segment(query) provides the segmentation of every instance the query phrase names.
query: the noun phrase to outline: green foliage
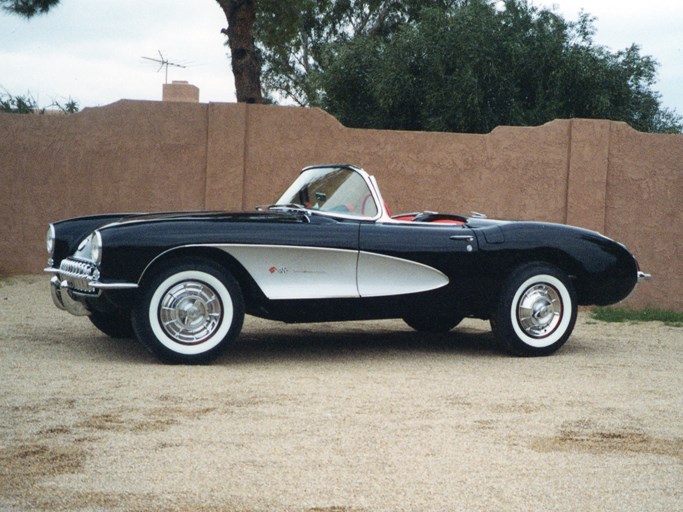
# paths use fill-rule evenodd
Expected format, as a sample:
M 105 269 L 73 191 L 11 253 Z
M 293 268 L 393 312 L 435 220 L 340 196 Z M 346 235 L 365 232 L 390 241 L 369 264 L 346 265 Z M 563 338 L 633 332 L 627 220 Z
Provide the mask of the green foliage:
M 79 112 L 80 108 L 78 102 L 70 97 L 65 103 L 61 103 L 55 100 L 52 105 L 61 111 L 66 114 L 71 114 Z
M 262 81 L 267 91 L 302 105 L 319 106 L 324 92 L 319 82 L 324 69 L 324 63 L 335 58 L 334 46 L 339 43 L 368 38 L 387 39 L 402 26 L 415 21 L 422 8 L 431 7 L 444 9 L 457 2 L 450 0 L 293 0 L 285 2 L 278 0 L 259 0 L 254 30 L 262 60 Z
M 39 111 L 35 99 L 29 94 L 25 96 L 14 96 L 8 93 L 0 94 L 0 112 L 24 114 L 31 114 Z
M 47 13 L 51 8 L 58 4 L 60 0 L 0 0 L 0 5 L 4 9 L 12 13 L 21 15 L 29 18 L 35 15 Z
M 45 114 L 49 109 L 58 110 L 66 114 L 71 114 L 79 111 L 78 102 L 70 98 L 64 103 L 56 101 L 44 108 L 39 107 L 36 101 L 29 93 L 25 95 L 19 95 L 15 96 L 9 93 L 0 93 L 0 112 L 20 114 Z
M 642 56 L 637 45 L 615 53 L 593 43 L 594 18 L 582 12 L 577 21 L 568 21 L 550 10 L 534 8 L 524 0 L 506 0 L 503 8 L 492 0 L 411 1 L 407 0 L 296 0 L 289 2 L 263 0 L 255 31 L 262 51 L 264 85 L 270 92 L 301 104 L 322 106 L 346 125 L 353 127 L 486 133 L 498 125 L 537 125 L 556 118 L 601 118 L 625 121 L 640 131 L 680 133 L 683 123 L 679 114 L 661 107 L 659 94 L 653 91 L 657 64 L 650 56 Z
M 674 327 L 683 327 L 683 312 L 654 309 L 630 310 L 619 308 L 602 308 L 594 308 L 591 312 L 591 317 L 596 320 L 607 322 L 635 322 L 658 321 Z

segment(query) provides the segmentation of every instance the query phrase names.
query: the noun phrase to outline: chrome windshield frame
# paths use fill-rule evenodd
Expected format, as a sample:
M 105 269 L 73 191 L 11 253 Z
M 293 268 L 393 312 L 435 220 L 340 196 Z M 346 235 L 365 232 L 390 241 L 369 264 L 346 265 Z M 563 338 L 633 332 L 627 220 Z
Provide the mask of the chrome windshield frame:
M 310 166 L 303 168 L 299 174 L 299 176 L 310 170 L 319 169 L 347 169 L 359 175 L 364 181 L 376 207 L 377 213 L 371 216 L 354 215 L 336 212 L 323 211 L 302 206 L 301 210 L 311 214 L 319 215 L 328 217 L 359 221 L 377 221 L 387 216 L 383 201 L 376 180 L 363 169 L 351 164 L 324 164 Z M 274 209 L 279 207 L 286 208 L 285 204 L 279 205 L 276 203 L 270 206 Z M 282 199 L 282 195 L 278 200 Z

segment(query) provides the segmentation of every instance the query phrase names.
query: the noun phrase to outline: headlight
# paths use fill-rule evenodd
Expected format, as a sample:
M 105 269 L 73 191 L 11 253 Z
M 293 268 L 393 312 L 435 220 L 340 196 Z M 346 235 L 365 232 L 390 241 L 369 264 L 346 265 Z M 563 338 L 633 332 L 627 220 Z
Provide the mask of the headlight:
M 91 256 L 96 265 L 98 265 L 101 263 L 102 255 L 102 240 L 101 235 L 99 231 L 95 231 L 92 239 L 91 252 Z
M 49 255 L 52 256 L 54 251 L 55 245 L 55 230 L 54 225 L 50 224 L 47 231 L 46 240 L 46 248 Z

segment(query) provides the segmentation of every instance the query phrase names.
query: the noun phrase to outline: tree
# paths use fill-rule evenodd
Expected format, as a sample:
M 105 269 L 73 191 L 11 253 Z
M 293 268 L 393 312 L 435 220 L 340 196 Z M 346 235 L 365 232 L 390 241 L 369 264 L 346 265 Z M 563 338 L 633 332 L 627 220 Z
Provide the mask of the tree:
M 263 102 L 260 81 L 260 65 L 253 35 L 253 27 L 255 16 L 255 0 L 216 0 L 224 12 L 229 26 L 221 31 L 228 36 L 228 44 L 230 48 L 233 74 L 235 79 L 236 94 L 238 102 L 257 103 Z M 36 15 L 46 13 L 53 7 L 59 4 L 60 0 L 0 0 L 0 6 L 9 12 L 30 18 Z
M 402 26 L 415 21 L 418 14 L 425 7 L 445 9 L 456 0 L 292 0 L 285 2 L 278 0 L 259 0 L 255 28 L 257 43 L 261 54 L 263 83 L 267 91 L 303 106 L 320 106 L 323 92 L 319 84 L 324 62 L 334 57 L 334 52 L 329 53 L 335 44 L 361 38 L 387 39 Z
M 657 64 L 651 57 L 641 55 L 637 45 L 615 53 L 593 43 L 594 19 L 582 12 L 577 21 L 568 21 L 550 10 L 535 8 L 523 0 L 507 0 L 503 3 L 490 0 L 414 1 L 406 0 L 295 0 L 291 2 L 264 1 L 257 18 L 256 33 L 263 57 L 265 89 L 305 105 L 320 105 L 349 127 L 472 132 L 487 132 L 499 125 L 537 125 L 556 118 L 584 117 L 622 120 L 643 131 L 680 132 L 683 124 L 675 112 L 662 108 L 659 94 L 653 90 Z
M 58 4 L 60 0 L 0 0 L 0 5 L 6 10 L 12 13 L 18 14 L 29 18 L 35 15 L 40 14 L 47 13 L 50 9 Z
M 229 26 L 221 31 L 227 36 L 231 54 L 232 71 L 234 76 L 237 100 L 238 102 L 259 103 L 263 102 L 260 79 L 260 64 L 254 40 L 253 31 L 255 16 L 255 0 L 217 0 L 225 15 Z

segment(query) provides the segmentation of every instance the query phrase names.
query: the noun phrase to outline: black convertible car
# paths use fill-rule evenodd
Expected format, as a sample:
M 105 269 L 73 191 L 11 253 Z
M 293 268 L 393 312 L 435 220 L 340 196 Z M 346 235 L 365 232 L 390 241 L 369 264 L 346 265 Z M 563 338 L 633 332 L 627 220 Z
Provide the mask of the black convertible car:
M 375 179 L 357 166 L 337 164 L 306 167 L 276 203 L 246 213 L 200 212 L 101 215 L 60 221 L 50 225 L 47 234 L 52 296 L 56 306 L 75 315 L 86 315 L 103 333 L 115 337 L 134 336 L 162 361 L 173 363 L 205 363 L 214 359 L 239 336 L 245 314 L 289 322 L 316 322 L 400 317 L 416 331 L 449 331 L 465 317 L 488 318 L 497 338 L 510 353 L 527 356 L 548 355 L 564 344 L 574 328 L 578 305 L 612 305 L 629 295 L 640 278 L 647 278 L 624 246 L 593 231 L 551 223 L 510 222 L 426 212 L 389 216 Z

